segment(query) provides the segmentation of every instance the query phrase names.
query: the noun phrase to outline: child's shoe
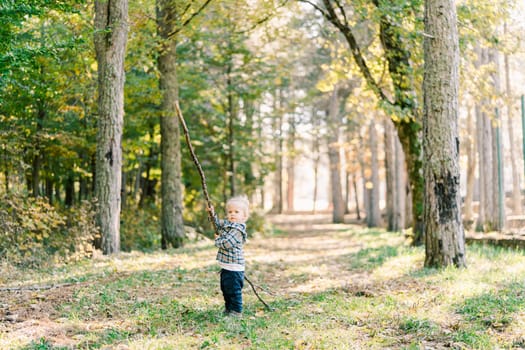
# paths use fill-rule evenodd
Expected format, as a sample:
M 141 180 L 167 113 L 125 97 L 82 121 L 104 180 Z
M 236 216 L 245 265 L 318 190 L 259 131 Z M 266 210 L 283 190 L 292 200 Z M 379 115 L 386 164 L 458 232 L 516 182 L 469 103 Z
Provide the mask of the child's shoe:
M 242 318 L 242 313 L 234 311 L 229 311 L 228 315 L 235 318 Z

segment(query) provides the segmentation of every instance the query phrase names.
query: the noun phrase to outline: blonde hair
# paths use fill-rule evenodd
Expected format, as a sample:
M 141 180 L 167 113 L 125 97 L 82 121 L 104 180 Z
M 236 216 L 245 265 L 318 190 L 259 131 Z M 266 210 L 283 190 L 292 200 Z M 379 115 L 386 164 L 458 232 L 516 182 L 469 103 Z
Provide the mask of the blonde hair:
M 233 204 L 238 206 L 244 210 L 247 218 L 249 215 L 249 201 L 246 195 L 238 195 L 240 196 L 235 196 L 228 199 L 226 203 L 226 207 Z

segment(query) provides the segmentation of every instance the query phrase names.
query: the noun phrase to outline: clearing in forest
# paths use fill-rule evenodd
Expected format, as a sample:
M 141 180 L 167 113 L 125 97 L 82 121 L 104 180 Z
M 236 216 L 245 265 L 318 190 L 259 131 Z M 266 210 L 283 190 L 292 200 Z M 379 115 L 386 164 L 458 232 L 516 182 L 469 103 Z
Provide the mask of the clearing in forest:
M 30 271 L 1 266 L 0 317 L 0 349 L 451 349 L 525 348 L 525 258 L 522 251 L 475 245 L 467 247 L 468 269 L 429 270 L 423 268 L 424 249 L 408 247 L 403 234 L 367 229 L 359 226 L 327 224 L 327 217 L 273 216 L 277 228 L 272 236 L 251 238 L 246 246 L 247 276 L 260 288 L 259 293 L 274 310 L 267 311 L 246 283 L 244 290 L 245 311 L 242 320 L 222 316 L 222 303 L 213 242 L 204 238 L 181 249 L 146 254 L 136 252 L 104 257 L 43 271 Z

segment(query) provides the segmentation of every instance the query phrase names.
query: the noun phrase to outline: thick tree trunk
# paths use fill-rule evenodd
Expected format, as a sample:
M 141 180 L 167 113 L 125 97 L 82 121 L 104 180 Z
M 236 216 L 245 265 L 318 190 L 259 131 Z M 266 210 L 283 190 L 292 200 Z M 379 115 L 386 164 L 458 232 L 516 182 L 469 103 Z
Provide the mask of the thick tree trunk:
M 466 267 L 465 254 L 465 240 L 461 216 L 460 176 L 459 169 L 459 147 L 458 122 L 459 48 L 455 4 L 454 0 L 425 0 L 425 31 L 426 35 L 424 43 L 425 71 L 423 84 L 424 98 L 423 136 L 424 160 L 425 196 L 424 212 L 426 253 L 425 267 L 441 267 L 452 265 L 459 267 Z
M 161 226 L 161 243 L 162 249 L 166 249 L 170 246 L 177 248 L 183 246 L 183 239 L 185 235 L 182 214 L 181 161 L 181 154 L 180 131 L 175 107 L 178 100 L 178 85 L 176 67 L 176 43 L 175 36 L 171 35 L 176 27 L 177 19 L 176 8 L 171 0 L 157 0 L 157 30 L 162 41 L 158 58 L 158 65 L 160 76 L 160 87 L 162 95 L 161 118 L 160 122 L 161 130 L 161 188 L 162 203 Z
M 98 67 L 98 98 L 99 114 L 97 140 L 96 183 L 96 189 L 98 204 L 97 221 L 101 231 L 102 237 L 101 247 L 104 254 L 116 253 L 120 251 L 120 215 L 121 207 L 120 198 L 121 184 L 122 150 L 121 145 L 123 122 L 124 83 L 125 79 L 124 64 L 128 25 L 128 0 L 95 0 L 95 45 Z

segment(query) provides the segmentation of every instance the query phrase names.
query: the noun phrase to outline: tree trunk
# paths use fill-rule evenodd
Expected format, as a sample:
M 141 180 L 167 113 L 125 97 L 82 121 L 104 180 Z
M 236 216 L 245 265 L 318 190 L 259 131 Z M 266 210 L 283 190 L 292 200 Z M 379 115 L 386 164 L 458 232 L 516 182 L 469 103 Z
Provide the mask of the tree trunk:
M 339 139 L 339 129 L 340 125 L 339 120 L 339 99 L 337 86 L 334 86 L 334 89 L 330 98 L 328 116 L 328 152 L 332 203 L 333 205 L 332 219 L 333 223 L 344 223 L 344 207 L 341 182 L 341 165 Z
M 312 213 L 316 213 L 318 193 L 319 168 L 320 160 L 320 119 L 317 115 L 317 111 L 314 107 L 312 110 L 311 121 L 313 128 L 313 134 L 312 149 L 313 161 L 314 173 L 313 196 Z
M 475 177 L 475 173 L 477 161 L 476 160 L 475 133 L 468 133 L 465 138 L 465 152 L 468 158 L 467 163 L 466 192 L 464 204 L 464 221 L 469 224 L 472 222 L 473 213 L 472 206 L 474 194 Z M 473 118 L 471 108 L 467 106 L 467 124 L 466 129 L 470 131 L 471 130 L 475 130 L 473 123 Z
M 161 132 L 161 191 L 162 203 L 161 226 L 161 249 L 166 249 L 170 246 L 177 248 L 183 246 L 183 239 L 185 235 L 182 214 L 181 163 L 181 154 L 180 131 L 175 107 L 178 100 L 178 85 L 176 67 L 176 44 L 175 35 L 171 35 L 175 29 L 178 18 L 174 4 L 171 0 L 157 0 L 157 29 L 162 42 L 158 56 L 158 65 L 160 76 L 160 88 L 162 96 L 161 116 L 160 120 Z
M 363 203 L 362 205 L 365 217 L 366 218 L 369 206 L 369 194 L 367 188 L 367 182 L 369 181 L 369 177 L 366 170 L 367 166 L 366 164 L 365 153 L 364 151 L 359 151 L 361 152 L 357 152 L 357 156 L 360 167 L 361 175 L 361 179 L 362 179 L 361 183 Z M 361 134 L 359 132 L 358 136 L 359 142 L 358 146 L 360 150 L 365 150 L 366 150 L 366 146 L 365 141 Z M 357 194 L 357 189 L 356 192 Z
M 487 116 L 482 110 L 482 106 L 476 106 L 475 110 L 477 121 L 477 140 L 479 163 L 479 183 L 480 193 L 478 214 L 478 218 L 476 224 L 476 231 L 485 232 L 491 230 L 493 226 L 488 217 L 489 213 L 494 210 L 492 189 L 492 147 L 490 146 L 492 143 L 492 135 L 490 132 L 490 121 Z
M 352 179 L 355 196 L 356 214 L 356 218 L 357 220 L 361 220 L 360 209 L 358 192 L 358 188 L 356 178 L 354 175 Z
M 66 207 L 71 207 L 74 203 L 74 195 L 75 197 L 74 188 L 74 178 L 72 174 L 71 174 L 66 178 L 65 183 L 65 196 L 64 203 Z
M 518 168 L 518 163 L 516 155 L 514 131 L 513 127 L 514 127 L 512 103 L 512 98 L 513 98 L 511 85 L 509 61 L 509 57 L 506 52 L 504 55 L 504 65 L 506 88 L 506 100 L 507 122 L 510 158 L 510 163 L 512 171 L 512 186 L 511 207 L 514 215 L 518 215 L 522 214 L 521 194 L 520 187 L 520 171 Z M 505 34 L 507 34 L 507 26 L 505 22 L 504 27 Z
M 369 195 L 367 215 L 367 227 L 381 227 L 381 215 L 379 203 L 380 199 L 379 182 L 378 144 L 376 127 L 373 119 L 369 126 L 369 146 L 371 155 L 370 162 L 370 179 L 366 185 Z
M 33 154 L 31 174 L 31 183 L 33 195 L 34 197 L 38 197 L 42 195 L 40 188 L 40 174 L 42 166 L 42 150 L 40 141 L 41 133 L 43 128 L 43 124 L 46 117 L 46 112 L 45 107 L 39 104 L 37 114 L 37 121 Z
M 492 219 L 491 221 L 495 223 L 495 229 L 500 231 L 503 229 L 505 221 L 505 192 L 503 186 L 504 182 L 503 163 L 501 137 L 501 120 L 498 108 L 491 108 L 491 113 L 493 113 L 492 132 L 494 142 L 492 144 L 493 164 L 492 168 L 493 172 L 493 182 L 492 186 L 494 189 L 493 193 L 494 197 L 493 201 L 497 209 L 491 213 Z M 500 71 L 498 51 L 494 48 L 488 48 L 488 58 L 489 64 L 496 68 L 491 72 L 492 83 L 496 94 L 500 96 L 501 90 L 500 85 Z
M 345 214 L 349 214 L 350 213 L 350 209 L 349 205 L 351 197 L 352 179 L 351 169 L 349 165 L 351 161 L 350 147 L 347 145 L 344 149 L 344 154 L 345 164 L 346 164 L 344 173 L 345 183 L 344 209 Z
M 394 166 L 395 170 L 394 187 L 396 189 L 396 193 L 394 209 L 395 220 L 397 224 L 397 230 L 403 229 L 407 227 L 406 205 L 411 202 L 407 198 L 406 187 L 407 189 L 406 172 L 404 154 L 398 137 L 394 134 Z
M 425 267 L 441 267 L 452 265 L 459 267 L 466 267 L 465 254 L 465 240 L 461 216 L 460 176 L 459 167 L 458 105 L 459 65 L 459 49 L 455 3 L 453 0 L 425 0 L 425 30 L 424 49 L 425 65 L 423 86 L 424 98 L 423 131 L 425 194 L 424 212 L 425 232 Z
M 273 213 L 281 214 L 283 211 L 283 186 L 282 182 L 283 172 L 283 115 L 281 105 L 282 107 L 282 97 L 281 92 L 279 89 L 274 96 L 274 112 L 277 114 L 274 119 L 273 124 L 273 134 L 276 135 L 274 142 L 274 154 L 276 158 L 276 169 L 273 182 L 273 203 L 271 211 Z
M 123 124 L 124 80 L 125 82 L 124 63 L 128 25 L 128 0 L 95 0 L 95 45 L 98 67 L 98 100 L 99 114 L 97 138 L 96 189 L 98 204 L 97 221 L 101 231 L 102 237 L 101 247 L 104 254 L 116 253 L 120 251 L 120 215 L 121 207 L 120 199 L 121 183 L 122 151 L 121 144 Z
M 397 193 L 398 189 L 395 185 L 396 181 L 395 153 L 395 148 L 394 129 L 390 119 L 385 119 L 383 123 L 384 124 L 385 164 L 386 194 L 386 209 L 387 231 L 393 232 L 399 230 L 399 225 L 397 221 L 396 208 L 397 201 L 396 200 L 398 196 Z
M 287 165 L 286 169 L 287 175 L 287 210 L 292 212 L 295 210 L 294 206 L 295 168 L 295 162 L 296 158 L 295 153 L 296 152 L 295 147 L 296 130 L 295 121 L 295 116 L 293 112 L 289 116 L 288 123 L 289 127 L 289 131 L 287 141 Z

